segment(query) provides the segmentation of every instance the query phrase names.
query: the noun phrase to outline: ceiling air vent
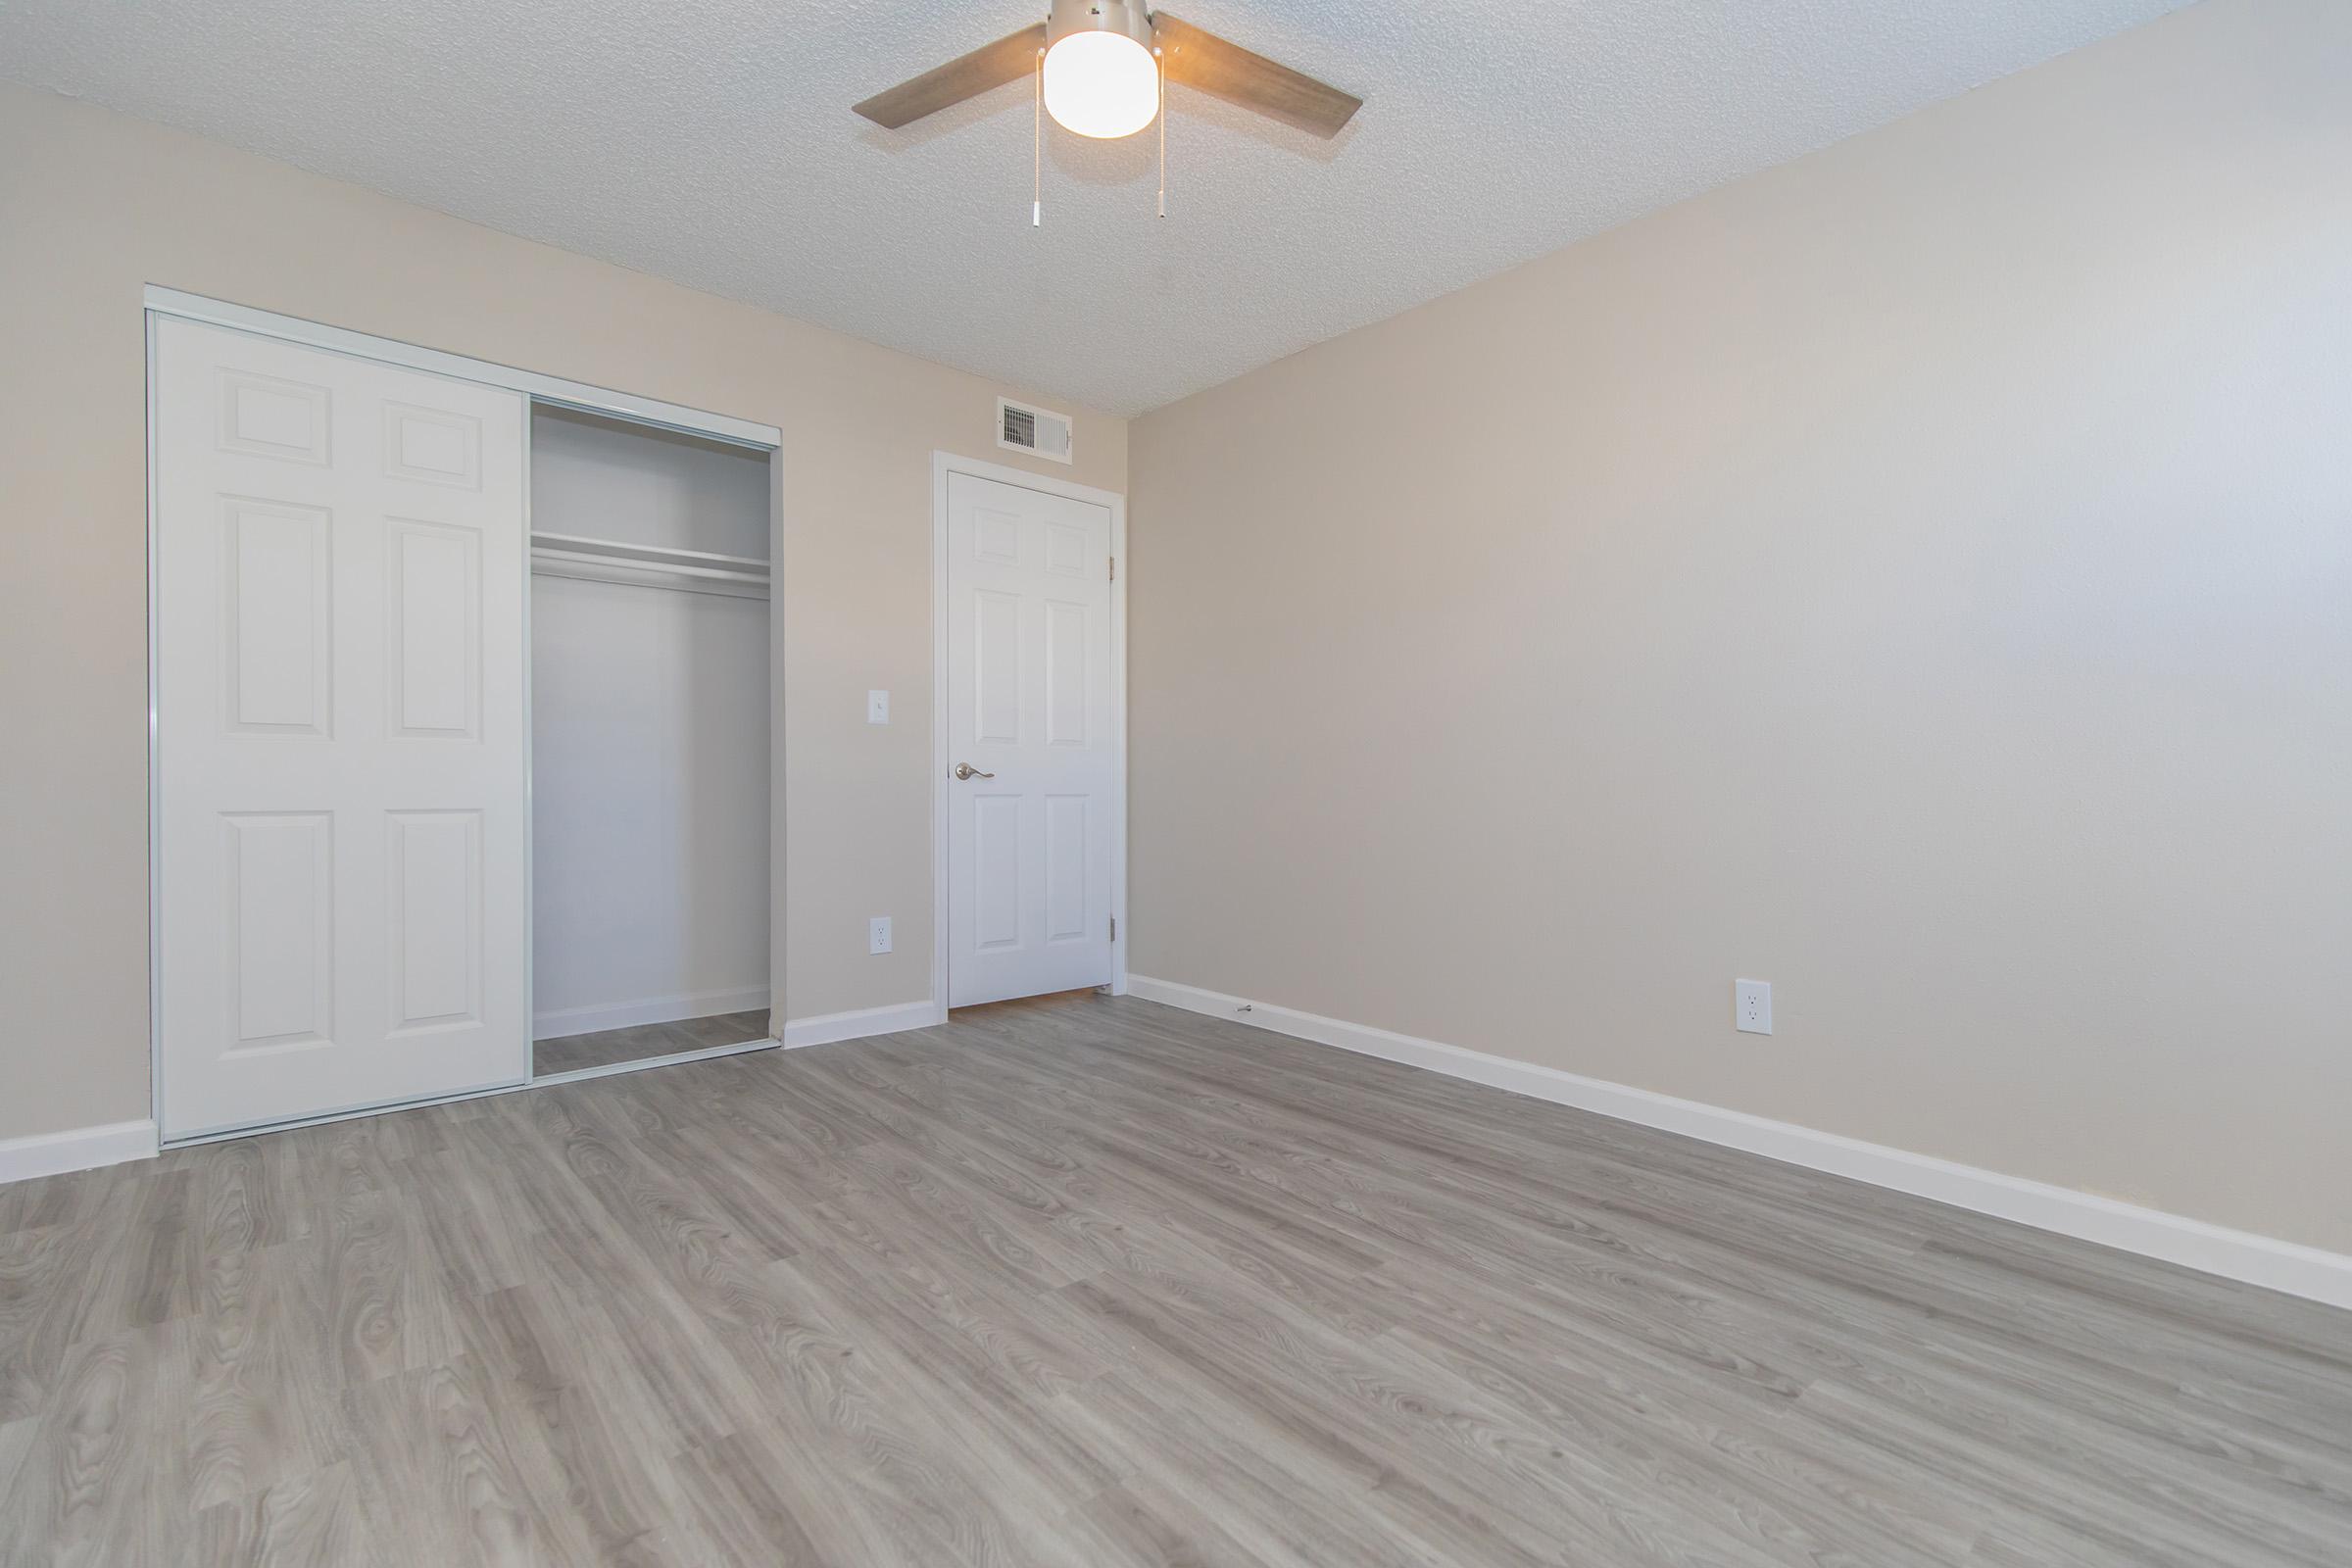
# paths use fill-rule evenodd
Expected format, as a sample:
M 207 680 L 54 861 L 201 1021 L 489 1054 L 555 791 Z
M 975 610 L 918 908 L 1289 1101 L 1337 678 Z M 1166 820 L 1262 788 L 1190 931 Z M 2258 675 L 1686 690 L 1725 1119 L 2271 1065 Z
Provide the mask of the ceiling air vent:
M 1071 462 L 1072 428 L 1069 416 L 1004 399 L 998 398 L 998 446 L 1066 464 Z

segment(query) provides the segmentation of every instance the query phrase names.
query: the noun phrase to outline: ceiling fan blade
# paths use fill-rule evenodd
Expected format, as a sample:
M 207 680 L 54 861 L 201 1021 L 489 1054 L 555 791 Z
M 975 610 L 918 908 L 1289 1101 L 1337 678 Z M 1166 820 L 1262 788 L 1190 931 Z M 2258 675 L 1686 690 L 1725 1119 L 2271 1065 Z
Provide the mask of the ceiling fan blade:
M 1163 13 L 1152 13 L 1153 38 L 1162 51 L 1166 78 L 1325 138 L 1336 136 L 1361 105 L 1362 100 Z
M 855 105 L 855 113 L 893 130 L 1029 74 L 1036 68 L 1037 52 L 1045 47 L 1046 25 L 1041 23 L 984 46 Z

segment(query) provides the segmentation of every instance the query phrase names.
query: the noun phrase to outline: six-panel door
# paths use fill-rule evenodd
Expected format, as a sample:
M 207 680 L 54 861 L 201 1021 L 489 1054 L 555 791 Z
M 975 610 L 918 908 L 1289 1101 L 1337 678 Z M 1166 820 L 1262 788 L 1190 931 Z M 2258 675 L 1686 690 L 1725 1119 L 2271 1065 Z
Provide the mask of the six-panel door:
M 524 401 L 514 393 L 172 318 L 156 325 L 157 724 L 161 1102 L 167 1140 L 519 1082 L 528 1072 L 525 968 Z
M 1111 722 L 1109 513 L 1106 507 L 962 473 L 950 473 L 948 494 L 949 678 L 949 764 L 968 763 L 975 776 L 950 781 L 950 1002 L 954 1006 L 1103 984 L 1111 979 L 1111 863 L 1115 846 L 1115 740 Z

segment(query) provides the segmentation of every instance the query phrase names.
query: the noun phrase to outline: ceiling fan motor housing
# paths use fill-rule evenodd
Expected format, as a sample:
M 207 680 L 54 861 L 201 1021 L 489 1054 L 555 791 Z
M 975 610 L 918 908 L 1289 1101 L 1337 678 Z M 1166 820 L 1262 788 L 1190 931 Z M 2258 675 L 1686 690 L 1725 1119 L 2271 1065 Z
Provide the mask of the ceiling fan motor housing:
M 1142 0 L 1054 0 L 1047 24 L 1047 48 L 1079 31 L 1105 31 L 1127 36 L 1150 51 L 1153 46 L 1152 18 Z

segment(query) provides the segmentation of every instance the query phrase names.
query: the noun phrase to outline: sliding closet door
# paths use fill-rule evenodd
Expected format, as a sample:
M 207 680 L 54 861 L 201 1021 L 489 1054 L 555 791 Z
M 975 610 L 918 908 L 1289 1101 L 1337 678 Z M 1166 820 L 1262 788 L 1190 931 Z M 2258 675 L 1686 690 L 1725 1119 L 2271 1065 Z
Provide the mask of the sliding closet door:
M 166 1139 L 515 1083 L 527 1075 L 525 969 L 524 400 L 509 392 L 161 317 L 157 323 L 155 402 L 161 1104 Z

